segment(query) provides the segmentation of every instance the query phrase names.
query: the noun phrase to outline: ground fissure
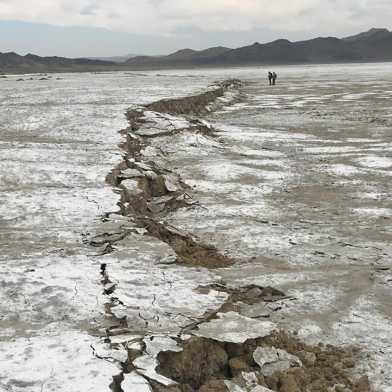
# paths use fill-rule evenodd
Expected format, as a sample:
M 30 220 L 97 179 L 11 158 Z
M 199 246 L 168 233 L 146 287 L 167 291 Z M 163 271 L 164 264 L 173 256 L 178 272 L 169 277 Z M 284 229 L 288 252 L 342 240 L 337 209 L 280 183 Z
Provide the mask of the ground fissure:
M 176 342 L 177 349 L 173 351 L 162 349 L 152 357 L 146 347 L 146 338 L 142 337 L 133 341 L 139 348 L 130 348 L 129 342 L 121 346 L 128 352 L 126 361 L 122 362 L 122 372 L 114 378 L 112 389 L 116 392 L 127 392 L 124 387 L 127 377 L 141 377 L 147 389 L 156 392 L 265 392 L 269 391 L 290 392 L 369 392 L 370 387 L 366 377 L 353 381 L 351 371 L 359 357 L 359 352 L 351 348 L 338 349 L 332 346 L 307 346 L 294 337 L 272 328 L 269 313 L 257 306 L 291 299 L 282 292 L 271 287 L 249 286 L 232 288 L 219 283 L 199 288 L 200 292 L 214 290 L 226 293 L 228 297 L 222 306 L 215 311 L 209 312 L 201 319 L 184 327 L 181 335 L 168 337 Z M 220 268 L 235 264 L 233 258 L 218 251 L 216 247 L 201 242 L 189 233 L 165 223 L 165 214 L 180 208 L 196 208 L 199 204 L 193 199 L 190 187 L 182 181 L 178 174 L 143 157 L 143 150 L 149 146 L 149 139 L 178 133 L 183 131 L 213 135 L 215 130 L 208 124 L 192 116 L 208 113 L 213 107 L 217 98 L 240 85 L 239 81 L 226 81 L 206 93 L 184 99 L 164 100 L 142 107 L 132 109 L 127 112 L 129 127 L 121 132 L 127 139 L 121 146 L 125 153 L 122 162 L 107 176 L 107 181 L 115 187 L 121 198 L 119 203 L 120 215 L 130 220 L 138 230 L 165 243 L 173 249 L 176 257 L 169 262 L 195 267 Z M 254 320 L 252 327 L 266 327 L 270 332 L 257 338 L 248 338 L 236 343 L 214 338 L 214 323 L 231 323 L 232 319 L 240 326 L 243 320 Z M 110 299 L 107 309 L 108 316 L 113 317 L 114 326 L 107 330 L 107 342 L 111 345 L 111 336 L 121 335 L 132 330 L 126 318 L 116 318 L 111 311 L 111 307 L 117 305 L 116 286 L 112 281 L 106 265 L 101 264 L 103 291 Z M 92 245 L 104 248 L 102 254 L 113 251 L 117 243 L 127 237 L 133 230 L 125 229 L 118 232 L 92 238 Z M 153 376 L 137 363 L 146 358 L 155 364 Z M 269 358 L 263 366 L 263 356 Z M 210 323 L 212 332 L 207 329 Z M 165 377 L 164 383 L 159 376 Z

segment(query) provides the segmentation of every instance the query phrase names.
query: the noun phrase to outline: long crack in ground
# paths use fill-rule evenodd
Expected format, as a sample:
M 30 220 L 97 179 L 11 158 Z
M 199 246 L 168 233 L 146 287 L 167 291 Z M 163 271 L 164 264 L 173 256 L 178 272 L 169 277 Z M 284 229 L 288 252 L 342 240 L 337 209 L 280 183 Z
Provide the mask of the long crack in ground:
M 104 293 L 109 299 L 106 310 L 112 325 L 103 332 L 111 349 L 125 353 L 120 361 L 122 370 L 115 378 L 111 387 L 114 392 L 138 391 L 169 392 L 266 392 L 270 391 L 289 392 L 369 392 L 370 387 L 366 376 L 354 378 L 352 370 L 362 354 L 353 347 L 342 348 L 306 345 L 293 336 L 279 331 L 277 325 L 269 320 L 271 313 L 279 310 L 280 302 L 290 300 L 284 293 L 273 288 L 250 285 L 238 288 L 232 288 L 221 282 L 197 288 L 200 295 L 212 290 L 226 294 L 226 301 L 213 311 L 209 311 L 201 318 L 184 326 L 180 334 L 160 336 L 144 333 L 129 336 L 135 330 L 126 317 L 120 317 L 111 310 L 122 303 L 116 296 L 116 285 L 111 278 L 106 263 L 101 263 L 101 271 Z M 191 235 L 164 222 L 165 214 L 177 209 L 201 207 L 193 198 L 190 187 L 174 172 L 161 167 L 154 161 L 145 161 L 142 152 L 149 148 L 149 139 L 184 132 L 214 136 L 214 131 L 209 124 L 194 117 L 207 113 L 215 107 L 217 98 L 222 97 L 229 91 L 240 86 L 240 81 L 232 80 L 221 83 L 203 94 L 182 99 L 164 100 L 129 110 L 127 116 L 130 126 L 121 133 L 127 138 L 121 146 L 125 153 L 122 162 L 107 176 L 107 181 L 114 186 L 121 195 L 119 220 L 124 219 L 123 225 L 110 229 L 110 217 L 107 230 L 91 239 L 91 244 L 101 250 L 101 256 L 115 251 L 116 245 L 134 233 L 145 234 L 165 243 L 173 250 L 175 257 L 165 261 L 195 267 L 219 268 L 231 266 L 236 260 L 218 251 L 214 246 L 202 243 Z M 148 329 L 150 320 L 144 319 Z

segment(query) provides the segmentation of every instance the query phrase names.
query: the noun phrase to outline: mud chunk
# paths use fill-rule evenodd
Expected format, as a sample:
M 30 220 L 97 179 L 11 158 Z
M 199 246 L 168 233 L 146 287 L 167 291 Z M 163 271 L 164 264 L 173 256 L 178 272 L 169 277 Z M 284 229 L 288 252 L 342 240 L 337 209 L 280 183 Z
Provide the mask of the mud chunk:
M 142 190 L 139 186 L 138 180 L 134 180 L 130 179 L 128 180 L 122 181 L 120 186 L 123 190 L 127 200 L 131 200 L 134 197 L 141 194 Z
M 371 390 L 370 384 L 367 376 L 363 376 L 355 383 L 353 388 L 353 392 L 370 392 Z
M 171 192 L 175 192 L 181 190 L 181 186 L 179 185 L 178 180 L 174 175 L 166 175 L 164 176 L 163 176 L 165 184 L 167 191 Z
M 283 350 L 272 347 L 260 347 L 256 349 L 253 355 L 255 362 L 259 365 L 261 369 L 261 373 L 265 376 L 270 376 L 276 372 L 283 372 L 287 370 L 293 366 L 302 366 L 302 363 L 299 358 Z
M 227 392 L 228 390 L 223 380 L 212 380 L 210 381 L 209 381 L 200 388 L 198 392 Z
M 217 374 L 227 371 L 228 365 L 228 355 L 220 344 L 212 340 L 193 337 L 186 341 L 181 352 L 174 352 L 168 351 L 159 353 L 158 358 L 159 364 L 158 371 L 165 376 L 182 384 L 189 384 L 192 388 L 197 389 L 204 385 L 208 379 Z

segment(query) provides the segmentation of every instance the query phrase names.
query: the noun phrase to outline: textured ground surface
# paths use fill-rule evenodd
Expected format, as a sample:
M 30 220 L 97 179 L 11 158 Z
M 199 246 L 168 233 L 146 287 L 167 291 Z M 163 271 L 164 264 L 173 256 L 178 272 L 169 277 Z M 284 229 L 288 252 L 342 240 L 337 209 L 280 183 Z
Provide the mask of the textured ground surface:
M 210 312 L 216 311 L 228 298 L 227 290 L 220 290 L 215 283 L 234 289 L 248 285 L 274 286 L 287 296 L 259 307 L 237 309 L 247 320 L 233 318 L 232 329 L 201 328 L 209 337 L 242 341 L 245 326 L 251 340 L 261 334 L 260 315 L 275 324 L 297 332 L 305 341 L 358 345 L 370 358 L 356 361 L 354 372 L 367 373 L 380 391 L 390 391 L 391 357 L 391 235 L 392 207 L 390 202 L 392 154 L 389 111 L 392 95 L 392 82 L 386 65 L 290 67 L 279 69 L 279 85 L 272 89 L 266 86 L 264 70 L 240 69 L 231 71 L 175 72 L 164 74 L 59 75 L 60 80 L 16 82 L 16 76 L 1 80 L 0 145 L 0 244 L 1 248 L 0 385 L 5 391 L 108 391 L 114 375 L 121 373 L 131 350 L 142 353 L 134 364 L 141 374 L 154 379 L 155 358 L 160 350 L 179 350 L 172 338 Z M 173 249 L 159 239 L 148 236 L 138 222 L 115 215 L 102 224 L 103 214 L 118 210 L 119 195 L 105 181 L 105 177 L 121 159 L 122 151 L 116 146 L 124 139 L 117 131 L 127 126 L 123 113 L 131 104 L 149 103 L 161 98 L 188 95 L 203 90 L 209 83 L 235 76 L 245 81 L 239 102 L 230 106 L 231 95 L 221 101 L 221 109 L 206 118 L 218 131 L 213 135 L 191 131 L 181 132 L 158 132 L 143 151 L 142 161 L 151 161 L 180 175 L 197 204 L 162 216 L 171 225 L 193 234 L 237 262 L 233 266 L 216 270 L 173 264 Z M 115 249 L 102 256 L 86 243 L 96 235 L 120 234 L 127 230 L 127 237 L 115 242 Z M 122 385 L 124 392 L 146 387 L 138 374 L 127 373 Z M 103 262 L 115 286 L 116 308 L 108 298 L 113 288 L 101 286 Z M 123 332 L 118 326 L 110 345 L 101 337 L 125 316 L 128 326 Z M 259 331 L 254 336 L 252 325 Z

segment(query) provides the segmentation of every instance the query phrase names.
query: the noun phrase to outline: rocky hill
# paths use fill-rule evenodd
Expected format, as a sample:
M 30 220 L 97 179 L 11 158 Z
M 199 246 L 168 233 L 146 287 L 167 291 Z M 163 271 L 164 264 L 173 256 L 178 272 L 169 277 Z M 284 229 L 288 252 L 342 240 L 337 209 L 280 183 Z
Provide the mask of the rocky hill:
M 171 54 L 167 56 L 138 56 L 131 58 L 126 61 L 126 65 L 137 66 L 170 66 L 193 66 L 214 63 L 214 59 L 231 51 L 233 49 L 222 47 L 215 47 L 198 51 L 190 49 L 183 49 Z
M 58 71 L 96 70 L 106 68 L 115 64 L 114 62 L 88 59 L 83 58 L 73 59 L 58 57 L 41 57 L 36 55 L 30 54 L 23 56 L 13 52 L 9 52 L 7 53 L 0 53 L 0 71 L 6 73 L 22 73 Z
M 220 47 L 199 51 L 188 49 L 182 50 L 168 56 L 153 57 L 141 56 L 132 58 L 127 61 L 127 65 L 135 67 L 169 67 L 211 65 L 209 66 L 268 64 L 319 63 L 376 61 L 392 61 L 392 33 L 386 29 L 372 29 L 367 32 L 341 39 L 330 37 L 321 37 L 304 41 L 293 42 L 283 39 L 264 44 L 259 43 L 235 49 L 231 49 Z

